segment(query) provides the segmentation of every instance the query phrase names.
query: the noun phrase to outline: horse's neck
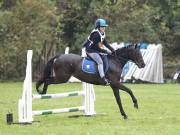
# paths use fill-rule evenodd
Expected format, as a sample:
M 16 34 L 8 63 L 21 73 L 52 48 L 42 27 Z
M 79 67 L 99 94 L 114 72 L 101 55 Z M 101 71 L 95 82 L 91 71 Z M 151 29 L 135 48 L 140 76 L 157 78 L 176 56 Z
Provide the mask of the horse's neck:
M 110 56 L 112 57 L 109 56 L 109 61 L 111 59 L 112 60 L 117 62 L 115 63 L 119 63 L 120 67 L 123 68 L 125 64 L 126 64 L 128 60 L 123 58 L 124 57 L 118 57 L 112 56 L 114 57 Z
M 122 58 L 119 59 L 120 62 L 123 68 L 125 65 L 128 61 L 128 59 L 126 59 L 122 57 Z
M 127 50 L 123 50 L 119 52 L 118 56 L 117 56 L 122 66 L 124 67 L 125 64 L 130 60 L 128 55 Z

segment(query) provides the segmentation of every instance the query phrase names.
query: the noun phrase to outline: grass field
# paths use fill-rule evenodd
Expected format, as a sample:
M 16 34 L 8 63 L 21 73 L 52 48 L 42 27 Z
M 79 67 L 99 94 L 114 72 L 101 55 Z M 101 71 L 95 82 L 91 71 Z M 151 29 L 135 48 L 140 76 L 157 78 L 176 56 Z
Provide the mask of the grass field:
M 124 109 L 127 114 L 129 119 L 125 120 L 121 117 L 111 89 L 109 87 L 95 86 L 96 100 L 96 109 L 97 115 L 93 117 L 87 117 L 81 116 L 82 112 L 78 112 L 57 114 L 50 115 L 36 116 L 34 118 L 35 122 L 31 125 L 21 125 L 17 124 L 7 125 L 6 122 L 6 115 L 9 111 L 13 112 L 14 122 L 18 122 L 17 111 L 17 103 L 22 94 L 22 83 L 0 83 L 0 135 L 180 135 L 180 84 L 165 84 L 161 85 L 151 84 L 125 84 L 130 88 L 131 88 L 138 100 L 139 105 L 140 109 L 134 109 L 130 96 L 126 93 L 122 92 L 121 96 L 124 107 Z M 69 97 L 71 98 L 57 99 L 52 99 L 40 100 L 34 101 L 33 106 L 33 110 L 40 109 L 48 109 L 68 107 L 79 105 L 82 103 L 82 98 L 78 97 Z M 71 83 L 72 84 L 55 85 L 49 86 L 49 93 L 57 93 L 64 92 L 81 89 L 81 84 Z

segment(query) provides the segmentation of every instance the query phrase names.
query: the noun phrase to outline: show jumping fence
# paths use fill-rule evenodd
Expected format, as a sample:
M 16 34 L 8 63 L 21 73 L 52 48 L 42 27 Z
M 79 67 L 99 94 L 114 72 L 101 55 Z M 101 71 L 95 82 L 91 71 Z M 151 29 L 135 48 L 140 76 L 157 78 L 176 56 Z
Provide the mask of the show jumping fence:
M 19 111 L 19 123 L 32 123 L 33 121 L 33 116 L 40 115 L 44 115 L 57 113 L 72 112 L 79 111 L 83 111 L 85 116 L 86 115 L 89 116 L 94 115 L 96 114 L 94 108 L 94 104 L 95 98 L 94 89 L 92 84 L 88 84 L 84 82 L 82 84 L 82 91 L 76 91 L 64 93 L 51 94 L 39 95 L 32 95 L 32 62 L 31 64 L 32 58 L 32 50 L 28 50 L 27 56 L 27 60 L 26 75 L 23 86 L 23 92 L 22 97 L 19 101 L 18 107 Z M 83 102 L 82 106 L 73 107 L 67 108 L 57 109 L 41 110 L 37 110 L 33 111 L 32 108 L 32 101 L 36 99 L 44 99 L 61 98 L 70 97 L 72 96 L 83 96 Z

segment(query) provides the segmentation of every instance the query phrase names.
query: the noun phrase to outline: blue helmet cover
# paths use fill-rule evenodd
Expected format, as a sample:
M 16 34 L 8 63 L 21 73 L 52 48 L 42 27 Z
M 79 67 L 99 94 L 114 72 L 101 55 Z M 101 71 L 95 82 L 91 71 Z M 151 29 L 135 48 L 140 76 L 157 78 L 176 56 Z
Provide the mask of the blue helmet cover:
M 105 19 L 97 19 L 95 23 L 95 27 L 97 28 L 98 27 L 107 27 L 108 25 Z

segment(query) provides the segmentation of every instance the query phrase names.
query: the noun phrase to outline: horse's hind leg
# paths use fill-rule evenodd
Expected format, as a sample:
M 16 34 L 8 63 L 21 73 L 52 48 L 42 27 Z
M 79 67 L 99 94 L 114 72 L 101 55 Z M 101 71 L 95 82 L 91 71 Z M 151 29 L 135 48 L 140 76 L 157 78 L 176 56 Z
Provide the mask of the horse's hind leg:
M 39 94 L 42 94 L 42 89 L 41 91 L 39 87 L 44 83 L 44 79 L 40 78 L 42 79 L 39 79 L 36 83 L 36 89 Z
M 49 78 L 44 81 L 44 83 L 43 90 L 41 94 L 46 94 L 47 93 L 48 85 L 52 84 L 52 81 L 55 79 L 52 77 Z
M 51 77 L 47 78 L 44 82 L 43 90 L 41 94 L 46 94 L 47 93 L 48 85 L 53 84 L 57 84 L 66 83 L 69 79 L 71 76 L 72 75 L 67 75 L 65 76 L 64 76 L 60 78 L 57 79 L 56 77 Z
M 36 89 L 39 94 L 46 94 L 48 87 L 48 85 L 53 84 L 54 80 L 54 77 L 50 77 L 48 78 L 43 80 L 41 79 L 37 81 L 36 85 Z M 43 88 L 41 91 L 39 88 L 43 83 Z

